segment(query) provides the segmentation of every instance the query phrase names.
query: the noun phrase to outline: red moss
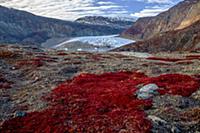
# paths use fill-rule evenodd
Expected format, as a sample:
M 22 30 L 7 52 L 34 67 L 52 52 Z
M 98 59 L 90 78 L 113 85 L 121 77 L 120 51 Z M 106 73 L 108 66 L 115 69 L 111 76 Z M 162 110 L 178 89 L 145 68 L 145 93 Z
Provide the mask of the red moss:
M 120 54 L 113 54 L 115 55 L 111 55 L 111 57 L 120 58 L 127 58 L 128 56 Z
M 185 57 L 188 59 L 191 60 L 197 59 L 200 59 L 200 55 L 190 55 Z
M 64 52 L 60 52 L 56 55 L 61 56 L 65 56 L 70 54 Z
M 169 65 L 169 63 L 165 62 L 156 62 L 153 64 L 158 65 Z
M 47 53 L 43 52 L 33 52 L 37 55 L 47 55 Z
M 35 55 L 31 52 L 27 52 L 26 55 L 31 56 Z M 21 54 L 23 51 L 20 51 Z
M 97 55 L 91 55 L 91 59 L 93 59 L 95 61 L 100 61 L 102 58 L 100 54 L 95 54 Z
M 66 58 L 63 60 L 68 61 L 72 60 L 70 59 L 72 58 Z
M 67 62 L 63 62 L 62 64 L 68 64 L 79 65 L 84 63 L 80 61 L 79 61 L 71 61 Z
M 123 60 L 128 61 L 133 61 L 133 59 L 131 58 L 126 58 Z
M 52 105 L 47 109 L 41 112 L 33 112 L 24 117 L 18 117 L 5 122 L 2 127 L 3 132 L 41 132 L 47 133 L 52 132 L 58 133 L 69 132 L 106 132 L 104 133 L 120 132 L 120 130 L 127 130 L 127 132 L 140 133 L 146 133 L 150 132 L 151 126 L 150 120 L 147 120 L 143 109 L 150 108 L 152 104 L 150 99 L 148 100 L 140 100 L 134 95 L 137 90 L 136 86 L 140 84 L 156 83 L 160 87 L 165 89 L 158 91 L 162 94 L 172 94 L 185 96 L 189 96 L 193 92 L 199 88 L 199 81 L 189 76 L 177 74 L 171 74 L 150 78 L 141 73 L 129 72 L 119 72 L 117 73 L 108 73 L 100 75 L 84 74 L 76 77 L 72 80 L 62 84 L 52 91 L 51 95 L 48 99 Z
M 16 64 L 16 67 L 21 68 L 19 67 L 27 66 L 36 67 L 40 67 L 44 65 L 42 64 L 44 64 L 42 59 L 36 58 L 35 59 L 25 60 L 18 61 Z
M 184 65 L 189 65 L 195 63 L 192 61 L 180 61 L 175 64 Z
M 184 60 L 185 59 L 175 58 L 167 58 L 153 57 L 149 57 L 146 59 L 151 60 L 155 60 L 162 61 L 171 62 L 175 62 Z
M 149 121 L 145 117 L 143 110 L 143 108 L 150 107 L 152 102 L 149 100 L 139 100 L 132 95 L 136 90 L 135 85 L 139 83 L 139 80 L 146 77 L 145 75 L 137 73 L 130 73 L 120 72 L 118 73 L 111 73 L 100 75 L 83 74 L 75 78 L 70 82 L 67 82 L 59 86 L 53 91 L 50 99 L 52 104 L 51 108 L 41 112 L 35 112 L 31 113 L 24 117 L 20 118 L 15 118 L 9 121 L 6 121 L 3 126 L 3 131 L 7 131 L 26 132 L 55 132 L 60 133 L 68 131 L 79 132 L 95 132 L 99 131 L 106 132 L 118 132 L 122 129 L 127 129 L 130 133 L 133 129 L 137 132 L 149 132 L 151 125 Z M 135 81 L 132 83 L 128 81 L 134 80 Z
M 199 83 L 198 79 L 194 78 L 190 76 L 178 74 L 165 74 L 167 75 L 162 75 L 157 77 L 151 78 L 146 79 L 145 83 L 147 84 L 149 83 L 153 83 L 157 84 L 160 88 L 164 88 L 158 91 L 162 94 L 169 94 L 185 96 L 189 96 L 194 92 L 200 87 L 200 83 Z
M 7 89 L 11 88 L 11 86 L 13 83 L 4 78 L 4 77 L 1 73 L 0 76 L 0 89 Z
M 78 54 L 77 55 L 85 56 L 83 55 L 87 56 L 85 55 L 89 56 L 93 54 L 88 52 L 82 51 L 77 52 Z
M 146 59 L 151 60 L 165 61 L 168 62 L 175 62 L 184 61 L 188 61 L 193 60 L 200 59 L 200 55 L 190 55 L 188 56 L 184 57 L 186 58 L 167 58 L 153 57 L 149 57 Z
M 71 64 L 78 65 L 78 64 L 82 64 L 82 62 L 80 61 L 76 61 L 78 62 L 71 62 Z
M 11 84 L 7 82 L 3 83 L 0 82 L 0 89 L 7 89 L 11 88 Z
M 46 62 L 58 62 L 56 60 L 59 58 L 51 57 L 47 56 L 43 55 L 44 56 L 36 56 L 36 58 Z

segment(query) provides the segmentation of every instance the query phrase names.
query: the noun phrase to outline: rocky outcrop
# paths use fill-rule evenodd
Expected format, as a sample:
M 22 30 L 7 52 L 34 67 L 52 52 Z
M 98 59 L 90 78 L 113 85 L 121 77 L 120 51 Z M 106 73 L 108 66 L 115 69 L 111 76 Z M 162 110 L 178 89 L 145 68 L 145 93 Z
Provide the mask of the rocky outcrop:
M 157 35 L 150 39 L 144 40 L 146 41 L 141 41 L 131 44 L 115 49 L 114 51 L 131 51 L 148 52 L 152 52 L 167 51 L 171 52 L 172 51 L 196 51 L 200 50 L 200 21 L 197 21 L 197 22 L 190 26 L 183 29 L 178 30 L 174 31 L 170 31 L 162 34 Z
M 167 11 L 160 14 L 158 16 L 152 17 L 141 18 L 136 21 L 131 28 L 123 32 L 122 35 L 123 37 L 127 37 L 136 40 L 141 40 L 148 39 L 158 34 L 163 33 L 168 31 L 177 30 L 183 29 L 189 26 L 194 23 L 200 19 L 200 0 L 186 0 L 182 2 L 181 2 L 177 5 L 173 7 Z
M 48 18 L 37 16 L 27 12 L 13 9 L 0 6 L 0 42 L 3 43 L 11 43 L 32 44 L 39 44 L 46 41 L 48 39 L 56 37 L 72 37 L 77 36 L 104 35 L 117 34 L 121 32 L 123 30 L 120 28 L 111 27 L 104 25 L 97 25 L 99 26 L 88 24 L 83 24 L 75 22 L 66 21 Z

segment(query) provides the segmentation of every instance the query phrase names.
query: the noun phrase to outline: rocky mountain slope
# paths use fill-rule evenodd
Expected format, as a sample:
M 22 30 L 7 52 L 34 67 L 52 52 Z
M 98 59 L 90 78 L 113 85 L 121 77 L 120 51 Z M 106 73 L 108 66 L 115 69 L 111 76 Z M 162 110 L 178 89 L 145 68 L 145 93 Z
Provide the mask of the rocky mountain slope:
M 141 40 L 148 39 L 158 34 L 169 31 L 173 30 L 177 30 L 185 28 L 188 26 L 189 26 L 194 23 L 200 19 L 200 0 L 183 0 L 185 1 L 181 2 L 167 11 L 160 14 L 158 16 L 152 17 L 141 18 L 136 21 L 131 28 L 127 30 L 122 33 L 122 36 L 134 39 L 135 40 Z
M 75 22 L 66 21 L 48 18 L 37 16 L 27 12 L 8 8 L 1 6 L 0 7 L 0 42 L 5 43 L 16 43 L 35 44 L 39 44 L 46 41 L 48 39 L 56 37 L 71 37 L 82 36 L 99 35 L 103 35 L 118 34 L 124 29 L 120 28 L 117 28 L 104 25 L 97 25 L 99 26 L 88 24 L 83 24 Z
M 169 31 L 155 36 L 151 38 L 144 41 L 139 41 L 135 43 L 130 44 L 116 49 L 113 51 L 129 51 L 148 52 L 152 52 L 167 51 L 171 52 L 172 51 L 196 51 L 200 50 L 200 21 L 198 21 L 196 22 L 190 26 L 183 29 L 173 31 Z
M 116 49 L 113 51 L 137 51 L 148 52 L 171 51 L 198 51 L 200 47 L 200 0 L 190 0 L 192 1 L 185 0 L 167 11 L 155 17 L 147 18 L 142 18 L 137 21 L 132 27 L 123 33 L 126 37 L 134 38 L 140 40 L 135 43 L 130 44 Z
M 120 28 L 125 30 L 126 29 L 130 28 L 133 25 L 131 24 L 135 21 L 133 19 L 123 18 L 108 17 L 98 16 L 85 16 L 87 17 L 83 17 L 76 20 L 76 22 L 87 24 L 100 25 L 100 26 L 102 25 L 106 25 L 113 28 Z

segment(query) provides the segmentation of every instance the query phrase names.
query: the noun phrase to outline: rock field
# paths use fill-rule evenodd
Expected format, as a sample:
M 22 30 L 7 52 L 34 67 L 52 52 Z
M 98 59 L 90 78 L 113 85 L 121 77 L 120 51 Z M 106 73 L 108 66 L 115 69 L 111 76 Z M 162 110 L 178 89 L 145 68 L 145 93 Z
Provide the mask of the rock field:
M 0 45 L 0 132 L 6 133 L 15 131 L 21 132 L 25 131 L 30 132 L 34 132 L 32 128 L 37 128 L 37 132 L 75 132 L 114 132 L 127 133 L 150 132 L 159 133 L 163 132 L 170 133 L 200 133 L 200 53 L 192 53 L 182 52 L 149 54 L 121 52 L 94 53 L 82 52 L 73 52 L 50 50 L 26 46 Z M 148 84 L 156 84 L 159 88 L 158 93 L 150 98 L 145 100 L 138 100 L 136 91 Z M 90 120 L 85 115 L 94 116 Z M 71 102 L 78 103 L 72 107 Z M 42 122 L 42 118 L 46 121 L 46 125 Z M 93 126 L 87 124 L 92 122 Z M 109 106 L 106 100 L 110 101 Z M 73 116 L 73 118 L 68 118 L 68 116 Z M 62 126 L 57 123 L 62 122 Z M 22 126 L 25 128 L 18 129 Z M 20 123 L 15 123 L 16 120 Z M 43 128 L 43 131 L 38 128 Z M 69 113 L 64 115 L 67 111 Z M 104 94 L 105 98 L 101 95 Z

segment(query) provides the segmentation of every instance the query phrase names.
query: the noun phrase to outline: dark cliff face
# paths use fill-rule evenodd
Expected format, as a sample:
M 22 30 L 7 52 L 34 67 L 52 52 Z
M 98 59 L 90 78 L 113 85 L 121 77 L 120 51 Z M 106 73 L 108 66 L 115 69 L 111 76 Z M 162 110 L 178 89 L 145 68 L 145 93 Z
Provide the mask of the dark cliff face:
M 127 30 L 122 33 L 122 36 L 125 37 L 131 38 L 137 40 L 141 40 L 148 39 L 160 33 L 166 32 L 168 31 L 182 29 L 194 23 L 200 19 L 200 0 L 186 0 L 182 2 L 181 2 L 177 5 L 173 7 L 167 11 L 160 14 L 154 17 L 141 18 L 136 21 L 131 28 Z
M 105 35 L 116 34 L 121 33 L 122 29 L 110 27 L 105 25 L 98 26 L 89 24 L 83 24 L 75 22 L 66 21 L 48 18 L 37 16 L 27 12 L 8 8 L 0 6 L 0 42 L 5 43 L 13 43 L 38 44 L 38 45 L 43 42 L 44 42 L 48 39 L 55 37 L 73 37 L 80 36 L 101 35 Z
M 190 26 L 183 29 L 178 29 L 180 30 L 166 32 L 153 37 L 153 38 L 145 40 L 146 41 L 141 41 L 131 44 L 124 46 L 114 50 L 115 51 L 130 51 L 147 52 L 151 52 L 170 51 L 168 52 L 177 51 L 193 51 L 200 50 L 200 20 Z

